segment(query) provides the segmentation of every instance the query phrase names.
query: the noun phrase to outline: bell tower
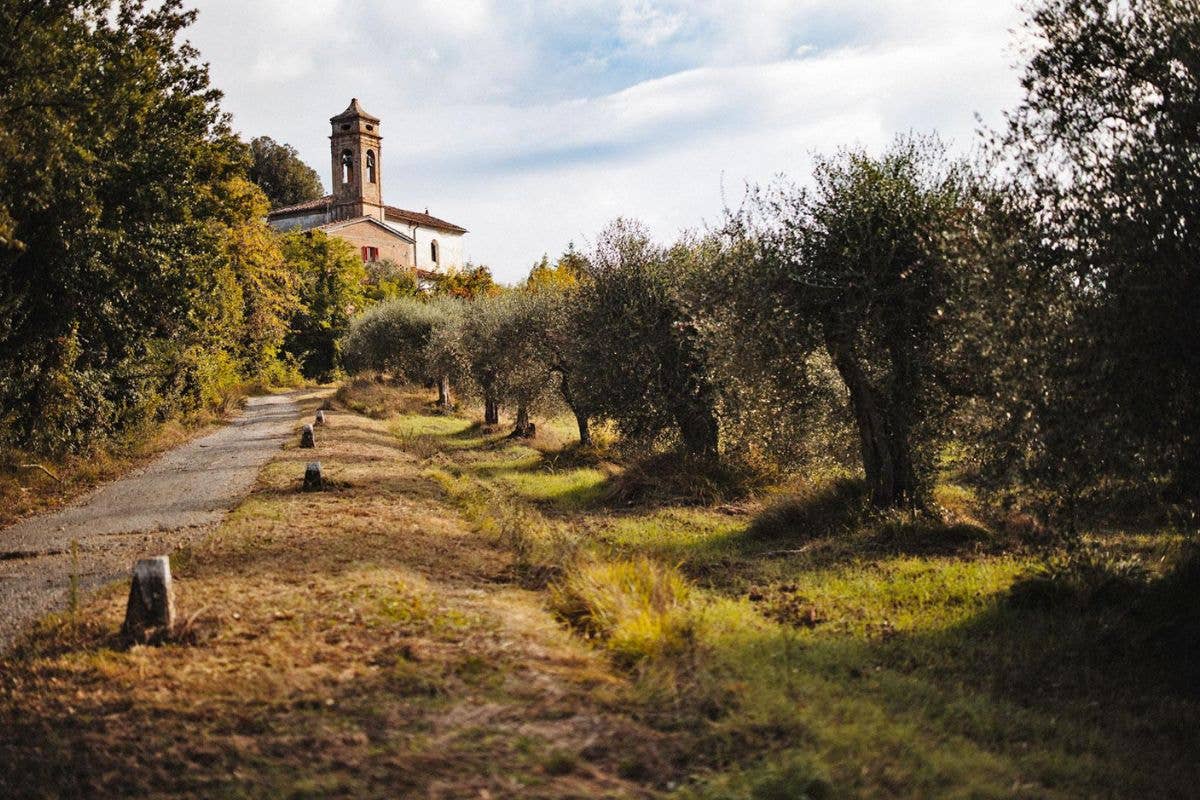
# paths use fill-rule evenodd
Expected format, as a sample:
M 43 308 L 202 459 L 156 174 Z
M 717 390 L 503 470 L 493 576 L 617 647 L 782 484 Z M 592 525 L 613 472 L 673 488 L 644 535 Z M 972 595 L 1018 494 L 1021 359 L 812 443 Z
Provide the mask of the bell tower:
M 332 210 L 333 220 L 367 216 L 382 220 L 384 216 L 381 186 L 382 174 L 380 120 L 366 112 L 355 97 L 346 110 L 330 119 L 331 124 Z

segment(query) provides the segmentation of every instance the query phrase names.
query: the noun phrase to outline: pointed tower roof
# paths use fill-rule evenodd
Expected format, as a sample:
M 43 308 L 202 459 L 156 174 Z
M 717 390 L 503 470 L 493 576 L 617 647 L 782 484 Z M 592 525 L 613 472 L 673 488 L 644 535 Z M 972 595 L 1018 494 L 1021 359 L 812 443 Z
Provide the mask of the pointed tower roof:
M 357 98 L 353 98 L 346 110 L 330 119 L 331 122 L 336 122 L 354 119 L 362 119 L 376 123 L 380 122 L 379 118 L 369 114 L 362 108 Z

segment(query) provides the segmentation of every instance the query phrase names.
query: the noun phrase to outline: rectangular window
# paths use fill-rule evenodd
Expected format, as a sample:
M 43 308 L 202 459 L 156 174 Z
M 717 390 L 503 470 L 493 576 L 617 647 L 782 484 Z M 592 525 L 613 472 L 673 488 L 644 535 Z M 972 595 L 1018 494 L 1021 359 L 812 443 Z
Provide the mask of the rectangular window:
M 369 250 L 370 261 L 378 261 L 379 257 L 379 253 L 378 248 L 374 247 L 370 247 Z
M 364 263 L 377 261 L 379 257 L 379 252 L 377 247 L 361 246 L 361 256 Z

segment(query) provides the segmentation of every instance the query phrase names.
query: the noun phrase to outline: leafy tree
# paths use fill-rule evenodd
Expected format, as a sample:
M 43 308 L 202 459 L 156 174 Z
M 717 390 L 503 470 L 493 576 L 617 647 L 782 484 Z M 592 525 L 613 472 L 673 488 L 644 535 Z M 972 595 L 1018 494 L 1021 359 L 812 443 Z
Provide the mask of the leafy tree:
M 438 406 L 445 411 L 450 410 L 454 403 L 451 388 L 467 381 L 469 374 L 469 362 L 463 336 L 466 303 L 456 298 L 434 297 L 426 300 L 427 305 L 435 309 L 437 314 L 426 348 L 426 356 L 429 376 L 436 380 L 438 388 Z
M 465 307 L 461 333 L 462 347 L 467 356 L 468 373 L 484 402 L 484 424 L 498 424 L 500 404 L 505 398 L 512 363 L 510 349 L 513 343 L 515 307 L 511 296 L 506 294 L 480 296 Z
M 774 279 L 757 267 L 759 242 L 737 224 L 730 231 L 705 237 L 706 265 L 692 283 L 690 299 L 709 365 L 720 390 L 720 420 L 724 456 L 762 473 L 798 467 L 840 469 L 858 465 L 856 438 L 845 387 L 823 348 L 808 344 L 798 348 L 788 321 L 793 311 L 785 305 L 785 296 L 768 290 Z
M 689 300 L 690 283 L 704 267 L 704 249 L 684 241 L 667 250 L 654 245 L 641 224 L 617 219 L 601 233 L 587 262 L 586 277 L 580 288 L 575 329 L 579 336 L 579 385 L 571 384 L 571 393 L 583 407 L 594 408 L 598 414 L 613 420 L 622 432 L 637 440 L 653 440 L 672 430 L 677 433 L 687 454 L 706 459 L 717 456 L 719 441 L 717 410 L 719 391 L 710 372 L 694 309 Z
M 583 344 L 589 333 L 579 328 L 580 281 L 586 276 L 587 260 L 570 245 L 552 267 L 547 256 L 535 265 L 521 289 L 530 295 L 529 312 L 532 317 L 531 327 L 538 332 L 531 344 L 532 350 L 530 357 L 539 360 L 557 378 L 560 394 L 576 419 L 581 445 L 592 445 L 590 422 L 596 411 L 587 394 Z
M 445 273 L 438 273 L 433 276 L 433 289 L 435 294 L 469 300 L 482 296 L 498 295 L 503 290 L 494 280 L 488 267 L 481 265 L 474 266 L 468 263 L 463 269 Z
M 418 284 L 415 270 L 403 266 L 389 259 L 382 260 L 368 262 L 365 267 L 368 276 L 365 291 L 370 300 L 377 302 L 405 297 L 419 297 L 422 293 Z
M 350 328 L 350 320 L 368 304 L 363 285 L 367 275 L 361 260 L 348 243 L 319 231 L 288 233 L 282 238 L 284 258 L 299 279 L 299 307 L 284 342 L 284 350 L 299 360 L 304 376 L 321 380 L 331 380 L 340 366 L 341 341 Z
M 204 66 L 177 36 L 195 17 L 176 0 L 151 5 L 135 2 L 0 0 L 0 184 L 0 398 L 12 442 L 41 449 L 80 448 L 102 433 L 147 417 L 189 408 L 210 398 L 214 366 L 234 364 L 215 332 L 234 319 L 224 312 L 236 306 L 237 275 L 229 271 L 230 228 L 251 223 L 236 210 L 245 206 L 236 180 L 245 170 L 244 151 L 226 125 Z
M 756 196 L 751 205 L 763 223 L 749 234 L 758 246 L 757 266 L 764 294 L 776 312 L 773 328 L 758 334 L 783 337 L 799 355 L 822 347 L 846 387 L 859 436 L 862 462 L 874 503 L 881 507 L 920 505 L 926 493 L 940 422 L 944 421 L 950 372 L 946 368 L 961 263 L 950 255 L 946 237 L 957 229 L 966 211 L 969 173 L 963 164 L 947 162 L 942 147 L 934 140 L 904 138 L 878 159 L 856 150 L 818 162 L 812 192 L 782 184 Z
M 237 288 L 237 306 L 230 330 L 224 331 L 225 341 L 242 364 L 241 372 L 250 376 L 260 375 L 277 361 L 291 319 L 299 307 L 297 275 L 284 260 L 278 236 L 262 222 L 268 210 L 266 198 L 259 189 L 244 178 L 236 178 L 229 184 L 230 208 L 226 215 L 226 248 L 233 281 Z
M 548 256 L 544 255 L 540 261 L 534 265 L 524 283 L 525 288 L 531 291 L 536 291 L 553 288 L 569 289 L 577 286 L 586 269 L 587 262 L 584 256 L 576 252 L 572 243 L 553 265 L 550 264 Z
M 318 173 L 301 160 L 295 148 L 288 144 L 278 143 L 266 136 L 258 136 L 250 142 L 251 165 L 249 172 L 250 179 L 262 189 L 270 202 L 272 208 L 282 207 L 317 199 L 323 196 L 324 192 Z
M 1200 314 L 1200 82 L 1200 14 L 1195 3 L 1178 0 L 1043 0 L 1035 4 L 1026 27 L 1032 50 L 1023 80 L 1026 96 L 1012 116 L 1002 145 L 1018 192 L 1032 200 L 1030 217 L 1038 224 L 1050 251 L 1022 266 L 1008 262 L 1022 302 L 1051 310 L 1040 325 L 1025 325 L 1019 358 L 1011 361 L 1007 413 L 1023 423 L 1010 433 L 1025 446 L 1010 451 L 1011 462 L 1027 478 L 1048 484 L 1095 484 L 1105 478 L 1141 483 L 1166 478 L 1181 496 L 1200 501 Z

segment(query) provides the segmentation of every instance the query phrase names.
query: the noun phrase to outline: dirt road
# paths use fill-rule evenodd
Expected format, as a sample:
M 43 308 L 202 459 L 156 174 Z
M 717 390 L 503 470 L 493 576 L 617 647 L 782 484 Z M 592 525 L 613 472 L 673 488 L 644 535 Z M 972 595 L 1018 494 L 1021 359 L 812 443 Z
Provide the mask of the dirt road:
M 30 518 L 0 532 L 0 652 L 26 623 L 48 611 L 65 608 L 72 572 L 76 573 L 81 591 L 91 589 L 127 574 L 136 558 L 166 553 L 208 531 L 247 493 L 259 471 L 291 433 L 300 410 L 286 395 L 250 398 L 244 414 L 219 430 L 169 452 L 148 466 L 92 492 L 57 512 Z M 71 557 L 72 542 L 77 542 L 77 560 Z

